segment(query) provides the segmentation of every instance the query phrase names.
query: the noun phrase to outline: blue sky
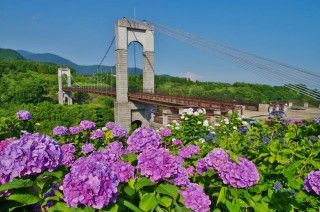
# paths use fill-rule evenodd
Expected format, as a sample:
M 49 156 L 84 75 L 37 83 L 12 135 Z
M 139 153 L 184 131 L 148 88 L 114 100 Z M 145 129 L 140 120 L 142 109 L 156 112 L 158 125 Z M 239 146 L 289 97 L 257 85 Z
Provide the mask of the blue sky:
M 0 0 L 0 47 L 4 48 L 21 49 L 39 53 L 49 52 L 54 53 L 80 64 L 97 64 L 103 55 L 114 34 L 114 24 L 117 19 L 124 17 L 133 17 L 134 7 L 136 11 L 136 19 L 141 20 L 145 19 L 223 43 L 237 48 L 309 70 L 320 74 L 320 1 L 278 0 L 263 0 L 251 1 L 247 0 L 231 1 L 216 1 L 212 0 L 192 1 L 171 1 L 97 0 L 93 1 L 85 0 Z M 158 74 L 167 74 L 179 76 L 189 75 L 201 80 L 233 82 L 233 81 L 270 82 L 260 80 L 255 75 L 217 57 L 158 33 L 156 33 L 155 44 L 155 69 Z M 104 64 L 109 65 L 114 65 L 114 54 L 110 54 Z M 129 59 L 132 66 L 133 47 L 130 46 Z M 138 67 L 143 67 L 140 61 L 142 55 L 138 54 Z M 141 48 L 137 46 L 137 52 L 141 52 Z

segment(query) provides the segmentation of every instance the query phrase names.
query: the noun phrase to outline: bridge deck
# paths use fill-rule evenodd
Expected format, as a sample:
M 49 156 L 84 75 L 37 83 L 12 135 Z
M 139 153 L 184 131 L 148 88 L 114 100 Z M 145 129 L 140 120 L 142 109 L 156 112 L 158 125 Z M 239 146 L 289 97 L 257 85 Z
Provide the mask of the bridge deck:
M 200 107 L 205 108 L 211 110 L 219 110 L 225 112 L 229 110 L 242 109 L 242 107 L 240 104 L 232 103 L 227 103 L 208 100 L 185 97 L 173 96 L 154 93 L 134 92 L 129 92 L 128 95 L 129 100 L 132 101 L 140 102 L 158 105 L 169 107 Z M 70 92 L 89 93 L 109 96 L 116 97 L 116 91 L 114 90 L 98 87 L 65 87 L 62 89 L 66 92 Z

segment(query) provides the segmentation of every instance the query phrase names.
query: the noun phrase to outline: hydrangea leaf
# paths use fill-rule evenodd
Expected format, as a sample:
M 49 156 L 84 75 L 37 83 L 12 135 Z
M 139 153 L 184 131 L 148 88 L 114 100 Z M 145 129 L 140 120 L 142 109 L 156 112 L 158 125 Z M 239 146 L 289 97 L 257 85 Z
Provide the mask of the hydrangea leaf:
M 158 202 L 154 194 L 152 193 L 147 193 L 143 195 L 140 201 L 139 206 L 143 211 L 149 211 L 155 208 L 158 204 Z
M 138 191 L 142 188 L 148 186 L 154 185 L 154 184 L 150 179 L 143 177 L 141 178 L 139 178 L 136 183 L 135 186 L 136 190 Z
M 170 197 L 164 196 L 160 198 L 159 203 L 161 205 L 165 207 L 170 207 L 172 203 L 172 199 Z
M 121 199 L 118 201 L 122 203 L 122 205 L 123 205 L 135 212 L 143 212 L 143 211 L 132 203 L 126 200 L 122 199 Z
M 220 190 L 218 198 L 216 204 L 217 206 L 221 201 L 221 203 L 225 203 L 226 199 L 226 194 L 227 188 L 226 187 L 222 187 Z
M 37 203 L 41 200 L 38 196 L 35 195 L 30 193 L 25 193 L 27 194 L 12 194 L 7 198 L 10 200 L 11 200 L 21 203 L 25 205 L 29 205 Z
M 31 187 L 33 184 L 33 182 L 29 179 L 15 179 L 11 182 L 7 183 L 0 186 L 0 192 L 12 189 L 23 188 Z
M 127 195 L 132 196 L 135 194 L 135 190 L 129 186 L 125 186 L 124 191 Z
M 175 186 L 167 184 L 161 184 L 156 188 L 156 192 L 170 196 L 174 198 L 175 200 L 178 196 L 178 188 Z

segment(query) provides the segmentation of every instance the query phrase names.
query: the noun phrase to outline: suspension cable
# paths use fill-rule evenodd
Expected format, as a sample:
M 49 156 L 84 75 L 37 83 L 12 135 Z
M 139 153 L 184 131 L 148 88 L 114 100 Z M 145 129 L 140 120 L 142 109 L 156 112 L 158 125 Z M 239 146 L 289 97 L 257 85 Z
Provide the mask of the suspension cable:
M 286 85 L 285 86 L 299 92 L 309 96 L 309 97 L 314 98 L 319 98 L 319 93 L 311 90 L 299 84 L 297 85 L 291 84 L 290 79 L 288 82 L 287 77 L 289 77 L 282 72 L 274 72 L 274 67 L 266 66 L 262 66 L 251 58 L 244 58 L 238 55 L 230 54 L 227 52 L 221 50 L 221 48 L 209 48 L 209 45 L 196 39 L 190 38 L 189 33 L 188 36 L 182 36 L 176 33 L 160 27 L 160 32 L 161 32 L 181 41 L 186 42 L 194 46 L 199 47 L 206 50 L 212 51 L 212 50 L 225 56 L 228 56 L 233 62 L 238 61 L 237 63 L 239 66 L 239 62 L 246 63 L 251 67 L 261 69 L 259 70 L 264 71 L 271 72 L 276 78 L 274 79 L 277 79 L 279 74 L 283 77 L 284 77 L 285 81 L 290 84 Z M 244 68 L 243 65 L 242 63 L 242 68 Z M 296 82 L 296 80 L 293 81 Z M 159 27 L 158 30 L 159 32 Z

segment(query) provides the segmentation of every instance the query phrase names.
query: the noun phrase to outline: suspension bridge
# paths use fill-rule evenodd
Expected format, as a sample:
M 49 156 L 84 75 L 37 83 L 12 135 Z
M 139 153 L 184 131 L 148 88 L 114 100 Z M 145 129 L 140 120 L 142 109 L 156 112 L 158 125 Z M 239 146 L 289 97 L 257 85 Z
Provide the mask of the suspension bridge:
M 155 30 L 161 33 L 206 51 L 216 56 L 229 61 L 248 71 L 252 72 L 262 79 L 268 79 L 272 78 L 274 82 L 285 84 L 285 86 L 299 93 L 319 101 L 320 99 L 320 93 L 316 90 L 309 89 L 304 85 L 308 85 L 316 88 L 320 88 L 320 75 L 270 59 L 253 54 L 224 45 L 214 41 L 210 41 L 172 28 L 148 21 L 135 21 L 124 18 L 116 21 L 115 34 L 98 66 L 100 67 L 110 51 L 113 44 L 115 44 L 116 62 L 116 88 L 97 86 L 76 86 L 72 85 L 72 77 L 69 69 L 61 68 L 58 71 L 59 90 L 58 95 L 60 104 L 72 104 L 72 93 L 76 92 L 110 96 L 115 97 L 115 121 L 125 127 L 128 127 L 133 121 L 139 121 L 144 125 L 148 125 L 154 121 L 155 112 L 159 106 L 163 108 L 163 124 L 168 123 L 168 115 L 178 113 L 181 109 L 189 107 L 198 108 L 205 108 L 210 115 L 218 115 L 237 110 L 241 113 L 245 107 L 250 105 L 243 103 L 227 103 L 194 98 L 190 98 L 160 94 L 155 91 L 154 80 L 155 69 L 154 66 L 154 36 Z M 143 89 L 140 91 L 129 91 L 128 86 L 128 46 L 133 42 L 139 42 L 143 48 Z M 67 80 L 67 86 L 63 86 L 63 79 Z

